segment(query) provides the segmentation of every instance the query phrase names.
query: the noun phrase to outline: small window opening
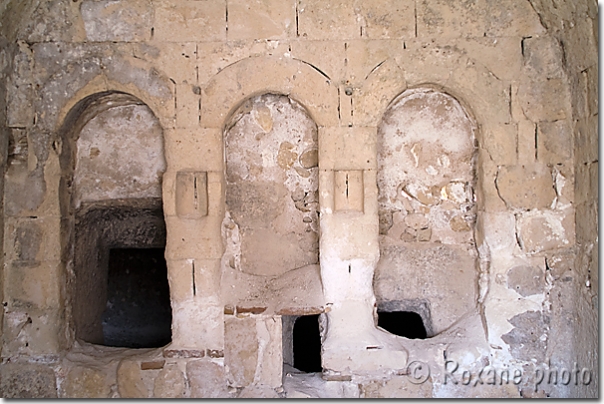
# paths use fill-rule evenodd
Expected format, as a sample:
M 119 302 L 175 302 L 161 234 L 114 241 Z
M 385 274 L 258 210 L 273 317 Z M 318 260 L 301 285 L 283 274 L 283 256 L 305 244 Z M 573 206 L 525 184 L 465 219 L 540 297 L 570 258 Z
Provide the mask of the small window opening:
M 167 278 L 167 268 L 163 248 L 115 248 L 109 250 L 109 259 L 107 283 L 107 299 L 106 308 L 102 317 L 102 325 L 104 345 L 111 346 L 134 348 L 154 348 L 163 346 L 171 342 L 171 311 L 169 289 Z
M 421 316 L 414 312 L 403 311 L 385 312 L 378 311 L 378 326 L 393 334 L 411 339 L 423 339 L 427 338 L 427 333 Z
M 319 315 L 307 315 L 305 316 L 283 316 L 283 331 L 284 365 L 293 367 L 301 372 L 311 373 L 318 372 L 322 372 L 321 357 L 321 338 L 319 324 Z

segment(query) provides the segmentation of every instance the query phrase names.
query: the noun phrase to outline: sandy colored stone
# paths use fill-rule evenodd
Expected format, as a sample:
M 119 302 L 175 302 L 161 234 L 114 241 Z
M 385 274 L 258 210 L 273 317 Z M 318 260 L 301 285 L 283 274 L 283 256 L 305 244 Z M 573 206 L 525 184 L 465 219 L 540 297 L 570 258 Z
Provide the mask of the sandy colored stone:
M 543 36 L 545 37 L 524 38 L 522 42 L 522 48 L 523 52 L 524 64 L 531 73 L 542 77 L 551 78 L 562 78 L 565 76 L 563 68 L 563 58 L 562 54 L 563 50 L 557 39 L 553 37 Z
M 148 41 L 131 45 L 131 52 L 137 57 L 152 63 L 177 84 L 186 83 L 192 85 L 197 84 L 198 73 L 197 68 L 198 44 L 193 42 L 175 43 L 171 42 L 159 43 L 155 42 L 151 45 Z
M 461 38 L 455 41 L 455 46 L 466 52 L 470 58 L 484 64 L 499 80 L 515 80 L 520 73 L 523 65 L 522 55 L 520 51 L 521 45 L 521 38 L 514 36 L 510 37 L 491 37 Z
M 267 94 L 248 101 L 242 105 L 232 118 L 235 123 L 225 135 L 226 153 L 226 205 L 229 215 L 223 224 L 228 227 L 224 235 L 226 246 L 225 261 L 233 260 L 236 269 L 252 274 L 268 276 L 279 275 L 291 270 L 316 263 L 318 259 L 318 194 L 318 167 L 304 168 L 300 155 L 317 150 L 317 127 L 300 104 L 286 97 Z M 271 123 L 262 118 L 271 116 Z M 257 255 L 259 250 L 265 250 L 265 254 Z
M 11 289 L 12 298 L 24 304 L 31 305 L 43 309 L 53 308 L 59 298 L 60 289 L 57 273 L 60 267 L 60 261 L 44 261 L 29 265 L 25 265 L 21 262 L 17 261 L 11 265 L 11 270 L 5 282 Z
M 356 126 L 374 126 L 379 123 L 386 109 L 393 100 L 407 88 L 407 84 L 404 72 L 393 59 L 389 59 L 382 62 L 374 68 L 364 82 L 362 87 L 354 90 L 352 97 L 352 106 L 353 124 Z
M 228 370 L 227 374 L 230 386 L 243 387 L 252 384 L 258 363 L 259 357 L 259 352 L 258 337 L 256 329 L 256 318 L 228 318 L 225 323 L 225 365 Z
M 419 384 L 412 384 L 407 376 L 396 376 L 385 381 L 375 381 L 360 385 L 361 393 L 361 397 L 374 399 L 379 398 L 428 398 L 433 397 L 433 383 L 430 378 L 423 383 Z
M 527 119 L 520 119 L 517 125 L 518 133 L 517 147 L 518 149 L 518 163 L 522 165 L 535 163 L 536 155 L 535 134 L 537 130 L 535 123 Z
M 518 220 L 518 235 L 520 244 L 525 251 L 533 253 L 559 248 L 573 246 L 575 241 L 574 214 L 572 207 L 562 212 L 543 211 L 525 215 Z
M 243 0 L 236 0 L 228 2 L 228 39 L 233 41 L 245 39 L 284 39 L 294 35 L 296 27 L 296 15 L 295 5 L 291 2 L 285 2 L 277 0 L 260 0 L 251 2 Z
M 392 0 L 384 2 L 360 2 L 360 8 L 362 27 L 361 36 L 373 39 L 384 39 L 407 38 L 415 36 L 415 3 L 411 1 L 403 1 Z
M 547 79 L 540 76 L 535 78 L 529 78 L 526 76 L 522 76 L 519 86 L 518 97 L 521 107 L 527 117 L 534 122 L 543 121 L 554 121 L 569 118 L 570 110 L 569 90 L 566 84 L 566 80 L 557 78 Z
M 346 45 L 340 41 L 335 40 L 317 41 L 296 40 L 291 42 L 291 56 L 304 61 L 320 70 L 336 83 L 344 79 L 346 66 L 341 62 L 346 59 Z
M 434 334 L 438 334 L 473 306 L 476 292 L 473 287 L 467 287 L 476 283 L 476 278 L 474 258 L 470 252 L 462 250 L 459 246 L 450 246 L 428 242 L 419 243 L 412 239 L 410 244 L 381 241 L 380 260 L 376 269 L 373 285 L 378 302 L 396 301 L 409 303 L 413 301 L 422 302 L 429 302 L 430 308 L 431 323 L 424 324 L 427 329 L 432 329 Z M 404 285 L 396 279 L 404 279 Z M 419 272 L 416 268 L 423 268 Z
M 55 375 L 52 368 L 43 365 L 23 364 L 3 364 L 0 369 L 2 376 L 0 379 L 0 395 L 4 398 L 57 398 L 56 382 Z
M 182 128 L 192 127 L 196 128 L 199 124 L 200 95 L 201 89 L 194 84 L 185 83 L 177 85 L 176 90 L 176 126 Z
M 403 53 L 405 45 L 405 41 L 399 40 L 364 40 L 357 39 L 346 42 L 346 75 L 347 83 L 355 87 L 360 87 L 376 67 L 389 59 L 394 59 L 396 55 Z M 374 117 L 376 120 L 380 117 Z
M 566 119 L 554 122 L 540 122 L 537 126 L 538 130 L 537 135 L 537 159 L 545 163 L 554 164 L 562 163 L 568 161 L 573 154 L 571 144 L 572 140 L 572 136 L 569 122 Z
M 533 266 L 516 266 L 508 270 L 507 275 L 507 287 L 514 290 L 522 296 L 528 296 L 540 293 L 542 293 L 544 289 L 544 274 L 542 270 Z
M 526 36 L 540 34 L 545 32 L 538 15 L 528 3 L 520 3 L 512 1 L 502 1 L 495 4 L 491 3 L 487 0 L 482 0 L 471 3 L 453 3 L 445 1 L 431 1 L 423 0 L 417 5 L 418 27 L 418 35 L 423 36 L 456 37 L 509 36 L 513 35 Z
M 432 236 L 432 229 L 430 228 L 425 228 L 427 229 L 423 229 L 417 230 L 417 240 L 421 242 L 423 242 L 430 241 Z
M 211 216 L 207 216 L 201 224 L 199 220 L 181 219 L 174 217 L 167 217 L 166 222 L 167 228 L 177 236 L 166 242 L 166 259 L 185 259 L 196 258 L 205 259 L 218 258 L 222 256 L 223 246 L 220 240 L 220 227 L 221 219 Z
M 319 165 L 321 169 L 352 170 L 370 169 L 376 167 L 375 153 L 376 141 L 375 128 L 359 127 L 348 128 L 332 127 L 319 128 Z
M 227 388 L 227 381 L 224 367 L 212 361 L 200 360 L 195 360 L 187 362 L 186 369 L 187 379 L 189 380 L 190 388 L 190 398 L 230 398 Z
M 268 386 L 260 385 L 253 385 L 244 388 L 241 392 L 237 398 L 249 398 L 247 399 L 253 398 L 257 399 L 259 398 L 263 399 L 272 398 L 280 398 L 279 394 L 275 390 L 275 389 Z
M 297 8 L 298 12 L 298 35 L 303 38 L 313 40 L 350 39 L 360 37 L 360 28 L 357 22 L 357 11 L 352 2 L 342 2 L 335 0 L 304 0 L 299 3 Z
M 119 363 L 117 370 L 117 379 L 118 391 L 121 398 L 148 398 L 151 394 L 151 390 L 148 385 L 148 380 L 145 380 L 144 372 L 140 369 L 140 365 L 137 360 L 125 359 Z
M 153 393 L 153 397 L 164 398 L 181 398 L 186 397 L 186 382 L 184 373 L 180 369 L 177 363 L 168 363 L 159 373 L 155 379 Z
M 175 204 L 177 216 L 183 219 L 201 219 L 208 214 L 207 174 L 205 171 L 179 171 L 176 176 L 175 193 Z
M 26 355 L 30 356 L 47 355 L 52 356 L 58 354 L 62 347 L 61 327 L 65 310 L 63 304 L 59 303 L 59 307 L 45 308 L 41 309 L 16 299 L 6 306 L 11 308 L 5 309 L 3 334 L 5 339 L 4 352 L 8 355 Z
M 533 164 L 524 166 L 501 167 L 496 180 L 497 188 L 502 199 L 509 205 L 513 207 L 525 209 L 533 209 L 546 208 L 550 207 L 556 195 L 553 186 L 553 181 L 551 172 L 547 167 L 541 164 Z
M 457 232 L 469 231 L 471 229 L 467 222 L 466 221 L 462 216 L 454 216 L 451 220 L 449 224 L 452 229 L 453 230 Z
M 599 168 L 599 162 L 593 162 L 595 163 L 586 164 L 578 166 L 575 178 L 575 183 L 574 187 L 576 198 L 576 204 L 582 204 L 591 203 L 591 201 L 597 200 L 597 197 L 599 176 L 598 172 Z
M 363 171 L 360 170 L 350 171 L 339 170 L 335 172 L 334 206 L 336 211 L 356 211 L 363 212 L 365 192 L 364 194 Z
M 484 133 L 484 143 L 490 157 L 499 165 L 512 165 L 517 163 L 517 155 L 516 150 L 518 150 L 518 154 L 520 154 L 520 146 L 516 137 L 521 138 L 518 134 L 517 126 L 512 124 L 506 124 L 502 125 L 499 125 L 491 131 Z M 533 144 L 534 142 L 534 133 L 533 135 Z
M 80 10 L 86 32 L 86 40 L 91 41 L 105 42 L 108 41 L 131 42 L 148 41 L 152 34 L 151 29 L 153 25 L 153 9 L 151 3 L 142 1 L 129 1 L 85 1 L 81 3 Z
M 110 395 L 110 384 L 105 373 L 98 369 L 80 366 L 76 366 L 69 371 L 65 380 L 62 385 L 65 391 L 66 396 L 72 398 L 108 398 Z
M 165 170 L 166 164 L 163 154 L 163 139 L 161 126 L 150 109 L 146 106 L 129 105 L 109 109 L 95 116 L 83 129 L 77 142 L 77 156 L 75 182 L 76 186 L 76 207 L 82 201 L 96 201 L 105 199 L 159 197 L 161 193 L 160 182 L 161 175 Z
M 422 229 L 426 228 L 429 224 L 429 222 L 428 218 L 424 215 L 417 213 L 407 215 L 404 219 L 405 223 L 412 228 L 416 230 Z
M 32 119 L 34 111 L 32 103 L 33 99 L 33 90 L 31 86 L 33 79 L 33 73 L 31 69 L 31 64 L 33 60 L 32 50 L 28 48 L 22 48 L 20 52 L 16 54 L 13 60 L 16 74 L 11 78 L 6 80 L 8 89 L 7 96 L 6 112 L 7 124 L 12 127 L 28 127 Z
M 170 167 L 179 170 L 184 169 L 206 171 L 221 171 L 223 168 L 222 153 L 215 153 L 223 148 L 222 140 L 222 136 L 219 130 L 202 128 L 188 129 L 167 130 L 165 131 L 166 143 L 166 159 Z
M 156 6 L 155 14 L 154 36 L 158 41 L 177 42 L 197 41 L 204 42 L 223 40 L 226 38 L 226 5 L 224 1 L 210 2 L 202 2 L 190 0 L 182 1 L 166 0 L 161 2 Z
M 547 386 L 537 391 L 530 385 L 480 386 L 408 385 L 404 375 L 391 376 L 406 360 L 454 358 L 476 366 L 524 366 L 535 360 L 597 368 L 598 226 L 598 5 L 595 1 L 491 0 L 282 1 L 274 0 L 86 0 L 6 1 L 0 7 L 0 123 L 0 153 L 4 270 L 0 290 L 2 334 L 1 396 L 55 396 L 57 385 L 61 396 L 119 396 L 124 389 L 134 396 L 359 397 L 435 396 L 440 397 L 597 397 L 598 383 Z M 71 317 L 80 309 L 72 293 L 70 261 L 71 241 L 83 238 L 73 232 L 72 207 L 82 173 L 96 199 L 161 197 L 168 228 L 167 254 L 173 321 L 173 338 L 161 370 L 154 357 L 129 357 L 132 351 L 73 342 L 80 330 Z M 291 121 L 285 137 L 258 148 L 253 144 L 279 127 L 279 115 L 269 108 L 257 108 L 249 122 L 254 135 L 241 154 L 255 175 L 266 170 L 269 160 L 288 174 L 269 184 L 250 186 L 227 198 L 230 168 L 223 163 L 232 147 L 224 137 L 249 99 L 265 94 L 283 95 L 298 103 L 318 128 L 313 146 L 296 148 L 297 121 Z M 344 374 L 282 374 L 284 340 L 273 311 L 293 316 L 320 312 L 324 330 L 323 360 Z M 456 131 L 449 120 L 433 131 L 443 114 L 434 98 L 425 103 L 438 112 L 427 118 L 415 110 L 389 128 L 394 139 L 408 139 L 408 129 L 416 125 L 417 140 L 384 146 L 379 137 L 395 116 L 385 109 L 410 90 L 429 90 L 455 100 L 445 108 L 460 106 L 467 130 Z M 421 342 L 397 338 L 374 328 L 374 296 L 379 307 L 419 309 L 435 335 Z M 207 172 L 207 216 L 183 220 L 176 217 L 178 171 Z M 250 346 L 256 354 L 250 385 L 229 387 L 224 363 Z M 265 208 L 247 211 L 249 219 L 278 230 L 278 235 L 240 230 L 225 209 L 240 202 L 243 212 L 267 196 Z M 281 242 L 298 230 L 294 245 L 312 256 L 312 263 L 283 260 Z M 156 158 L 145 143 L 158 138 L 165 151 L 165 174 L 145 165 Z M 225 306 L 228 318 L 254 319 L 253 325 L 225 338 Z M 117 111 L 123 97 L 130 97 L 129 109 L 150 109 L 127 125 Z M 362 171 L 363 190 L 349 188 L 334 171 Z M 362 195 L 363 211 L 335 211 L 350 194 Z M 451 149 L 433 144 L 467 138 L 466 151 L 452 158 Z M 260 257 L 274 257 L 269 271 L 262 261 L 251 274 L 236 267 Z M 283 190 L 292 178 L 315 182 L 318 187 Z M 77 152 L 98 164 L 86 173 L 78 172 Z M 113 189 L 104 180 L 109 171 L 117 173 Z M 83 132 L 74 118 L 79 113 L 88 126 Z M 92 296 L 102 289 L 93 284 L 83 295 Z M 279 209 L 289 203 L 297 215 Z M 88 148 L 77 140 L 99 141 Z M 412 223 L 417 214 L 427 222 Z M 119 193 L 127 188 L 141 193 Z

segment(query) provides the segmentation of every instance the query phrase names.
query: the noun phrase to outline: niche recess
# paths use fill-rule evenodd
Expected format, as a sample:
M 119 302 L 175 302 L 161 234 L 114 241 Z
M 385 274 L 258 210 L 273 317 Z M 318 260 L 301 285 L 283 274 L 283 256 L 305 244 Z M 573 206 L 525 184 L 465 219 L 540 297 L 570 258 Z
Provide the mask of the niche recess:
M 378 128 L 378 172 L 380 236 L 381 257 L 374 276 L 374 288 L 378 304 L 384 312 L 408 311 L 417 313 L 423 320 L 428 336 L 438 334 L 473 308 L 476 297 L 476 270 L 477 254 L 474 241 L 475 205 L 475 127 L 462 105 L 447 93 L 430 88 L 416 88 L 404 92 L 391 103 Z
M 319 322 L 319 315 L 308 315 L 304 316 L 282 316 L 283 328 L 283 351 L 284 365 L 294 368 L 300 372 L 307 373 L 322 372 L 321 355 L 321 336 Z
M 73 266 L 71 281 L 71 313 L 76 338 L 96 344 L 137 348 L 162 346 L 171 341 L 171 314 L 166 265 L 164 257 L 166 234 L 161 197 L 161 176 L 165 169 L 163 150 L 163 131 L 156 117 L 148 107 L 135 97 L 123 93 L 107 92 L 91 96 L 77 104 L 67 117 L 61 159 L 63 175 L 61 186 L 64 239 L 68 267 Z
M 319 266 L 318 169 L 318 127 L 300 104 L 284 95 L 264 94 L 247 100 L 236 110 L 225 129 L 226 189 L 226 215 L 223 225 L 223 235 L 226 247 L 222 262 L 224 295 L 232 300 L 224 303 L 268 307 L 267 313 L 286 307 L 295 311 L 296 307 L 319 306 L 323 304 Z

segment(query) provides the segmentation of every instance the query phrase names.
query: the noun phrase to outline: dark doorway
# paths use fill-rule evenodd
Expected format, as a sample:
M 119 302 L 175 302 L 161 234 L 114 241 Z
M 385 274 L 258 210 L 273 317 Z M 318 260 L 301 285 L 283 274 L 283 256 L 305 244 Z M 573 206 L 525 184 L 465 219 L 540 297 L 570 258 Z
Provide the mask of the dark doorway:
M 299 316 L 295 321 L 293 329 L 293 355 L 294 367 L 301 371 L 310 373 L 313 372 L 322 372 L 321 357 L 321 340 L 319 326 L 319 315 Z
M 134 348 L 154 348 L 163 346 L 171 342 L 171 312 L 169 288 L 167 277 L 167 269 L 163 248 L 115 248 L 109 250 L 109 259 L 107 283 L 107 305 L 102 317 L 102 324 L 104 345 L 111 346 Z
M 401 311 L 387 312 L 382 312 L 378 311 L 378 326 L 393 334 L 411 339 L 424 339 L 428 336 L 421 316 L 414 312 Z

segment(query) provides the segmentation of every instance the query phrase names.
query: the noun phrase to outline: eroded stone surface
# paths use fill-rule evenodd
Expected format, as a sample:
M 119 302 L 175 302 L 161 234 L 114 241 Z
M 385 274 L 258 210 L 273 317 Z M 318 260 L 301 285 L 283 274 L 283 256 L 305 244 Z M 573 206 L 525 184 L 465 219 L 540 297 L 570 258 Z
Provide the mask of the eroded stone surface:
M 202 360 L 194 360 L 187 363 L 186 368 L 187 379 L 189 380 L 190 388 L 190 398 L 229 398 L 230 396 L 227 390 L 227 380 L 225 374 L 224 367 L 214 362 Z
M 110 397 L 110 385 L 104 372 L 88 367 L 76 366 L 70 370 L 63 384 L 65 391 L 66 397 L 85 398 L 105 398 Z
M 165 169 L 165 161 L 163 155 L 163 141 L 162 130 L 152 112 L 145 106 L 130 105 L 110 109 L 98 115 L 83 128 L 77 142 L 77 160 L 75 172 L 76 196 L 76 207 L 82 201 L 93 201 L 123 198 L 161 197 L 160 178 Z
M 374 286 L 379 302 L 422 300 L 430 306 L 433 324 L 427 326 L 436 333 L 442 331 L 453 321 L 472 307 L 476 294 L 473 285 L 476 275 L 475 261 L 477 254 L 473 245 L 475 213 L 474 186 L 474 126 L 459 103 L 449 95 L 429 89 L 408 90 L 391 105 L 378 129 L 378 173 L 381 258 L 376 270 Z
M 168 363 L 160 372 L 156 378 L 154 383 L 153 396 L 160 398 L 182 398 L 186 396 L 186 381 L 184 373 L 180 369 L 177 363 Z
M 317 127 L 299 104 L 285 97 L 265 95 L 247 101 L 233 116 L 232 125 L 225 134 L 226 160 L 226 202 L 228 215 L 224 222 L 227 247 L 225 258 L 228 265 L 241 271 L 256 275 L 280 275 L 288 271 L 318 263 L 318 161 L 313 155 L 317 152 Z
M 0 392 L 2 397 L 7 398 L 57 398 L 55 375 L 52 369 L 43 365 L 33 365 L 3 364 L 0 368 L 2 376 L 0 379 Z
M 2 396 L 72 396 L 316 397 L 401 396 L 468 397 L 595 397 L 598 393 L 597 373 L 590 384 L 474 386 L 443 384 L 437 375 L 426 385 L 410 386 L 403 380 L 406 360 L 427 360 L 436 374 L 446 356 L 475 371 L 488 364 L 499 369 L 517 366 L 529 374 L 544 359 L 553 366 L 598 368 L 598 116 L 597 5 L 595 1 L 500 0 L 450 1 L 232 0 L 226 1 L 150 0 L 5 0 L 0 6 L 0 149 L 3 264 L 2 296 Z M 167 227 L 169 270 L 173 315 L 173 340 L 165 360 L 152 353 L 96 346 L 94 355 L 78 354 L 74 336 L 81 337 L 80 302 L 93 302 L 98 312 L 104 311 L 103 287 L 92 281 L 75 297 L 71 248 L 102 230 L 75 233 L 72 221 L 72 192 L 71 171 L 77 164 L 73 139 L 89 137 L 86 159 L 99 162 L 85 176 L 88 191 L 100 199 L 132 196 L 117 189 L 161 195 Z M 286 374 L 281 389 L 281 342 L 275 312 L 291 315 L 322 313 L 323 359 L 330 374 Z M 375 329 L 374 305 L 416 311 L 433 327 L 428 340 L 407 340 Z M 207 215 L 184 215 L 175 205 L 176 171 L 207 172 Z M 229 370 L 222 365 L 248 348 L 255 354 L 253 381 L 244 387 L 227 387 Z M 99 256 L 88 249 L 75 274 L 76 283 L 102 273 Z M 376 180 L 380 139 L 388 126 L 395 139 L 384 175 Z M 394 115 L 409 88 L 415 99 L 429 100 L 400 120 Z M 165 142 L 167 166 L 159 170 L 144 155 L 150 142 L 155 150 Z M 123 108 L 96 97 L 107 92 L 126 93 L 135 104 Z M 225 315 L 251 326 L 225 337 Z M 92 119 L 84 132 L 64 118 L 71 113 Z M 230 169 L 234 148 L 251 172 Z M 351 183 L 331 170 L 363 172 Z M 467 152 L 452 152 L 451 141 L 467 139 Z M 318 246 L 318 200 L 321 204 L 321 265 Z M 236 132 L 245 135 L 241 144 L 223 139 Z M 242 176 L 241 189 L 232 193 L 233 175 Z M 113 185 L 95 182 L 111 172 Z M 319 166 L 322 186 L 320 196 L 315 193 Z M 100 101 L 103 112 L 84 106 Z

